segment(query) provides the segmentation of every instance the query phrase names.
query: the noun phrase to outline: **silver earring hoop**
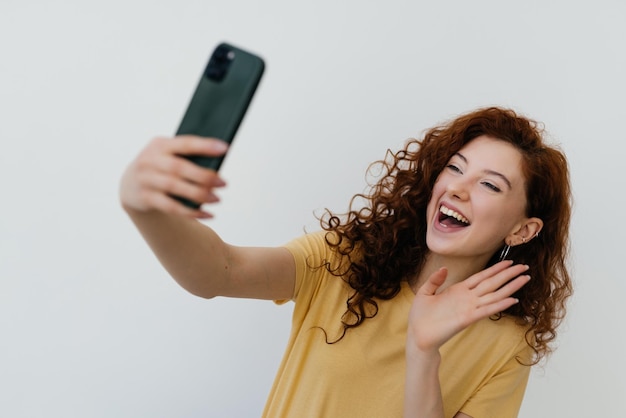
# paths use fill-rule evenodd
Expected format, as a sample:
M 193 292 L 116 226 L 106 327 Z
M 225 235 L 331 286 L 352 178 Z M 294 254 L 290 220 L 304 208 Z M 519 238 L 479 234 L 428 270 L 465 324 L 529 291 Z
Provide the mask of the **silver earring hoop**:
M 502 250 L 499 257 L 499 261 L 504 261 L 507 256 L 510 250 L 511 246 L 507 244 L 506 244 Z

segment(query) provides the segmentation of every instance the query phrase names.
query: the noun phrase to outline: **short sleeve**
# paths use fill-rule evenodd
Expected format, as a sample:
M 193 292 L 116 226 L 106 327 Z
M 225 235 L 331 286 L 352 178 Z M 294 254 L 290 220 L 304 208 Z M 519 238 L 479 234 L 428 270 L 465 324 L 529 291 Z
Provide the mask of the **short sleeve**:
M 531 367 L 528 365 L 531 360 L 532 354 L 530 347 L 526 346 L 514 357 L 509 360 L 490 380 L 476 391 L 459 411 L 475 418 L 517 418 L 528 382 Z
M 283 304 L 291 300 L 294 301 L 298 298 L 304 282 L 308 285 L 314 285 L 314 274 L 322 265 L 329 256 L 329 250 L 325 240 L 326 231 L 318 231 L 301 236 L 287 243 L 284 247 L 291 253 L 294 258 L 296 269 L 296 275 L 293 295 L 291 299 L 275 300 L 276 304 Z

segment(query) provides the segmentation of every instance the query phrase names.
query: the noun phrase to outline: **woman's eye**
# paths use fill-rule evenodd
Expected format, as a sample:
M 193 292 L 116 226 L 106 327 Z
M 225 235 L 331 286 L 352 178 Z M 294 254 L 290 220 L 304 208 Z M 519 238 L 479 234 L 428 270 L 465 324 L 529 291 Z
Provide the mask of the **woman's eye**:
M 453 164 L 449 164 L 448 163 L 447 168 L 455 172 L 460 173 L 461 173 L 461 169 L 457 166 Z
M 481 183 L 490 189 L 496 192 L 500 192 L 501 190 L 500 188 L 493 184 L 485 181 Z

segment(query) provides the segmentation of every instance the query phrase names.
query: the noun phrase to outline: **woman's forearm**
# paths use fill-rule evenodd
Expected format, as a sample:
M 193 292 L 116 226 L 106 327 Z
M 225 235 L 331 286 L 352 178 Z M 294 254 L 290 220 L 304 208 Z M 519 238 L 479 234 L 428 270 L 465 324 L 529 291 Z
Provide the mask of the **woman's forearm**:
M 176 281 L 184 288 L 192 293 L 202 297 L 209 298 L 218 294 L 212 287 L 219 288 L 220 282 L 225 280 L 223 276 L 227 255 L 227 246 L 216 233 L 206 226 L 195 220 L 154 211 L 144 213 L 127 209 L 128 214 L 161 263 Z
M 426 352 L 420 351 L 413 342 L 413 340 L 410 336 L 407 338 L 406 361 L 405 397 L 404 402 L 404 418 L 415 418 L 419 417 L 430 418 L 443 418 L 444 414 L 442 396 L 439 378 L 439 368 L 441 357 L 438 350 Z

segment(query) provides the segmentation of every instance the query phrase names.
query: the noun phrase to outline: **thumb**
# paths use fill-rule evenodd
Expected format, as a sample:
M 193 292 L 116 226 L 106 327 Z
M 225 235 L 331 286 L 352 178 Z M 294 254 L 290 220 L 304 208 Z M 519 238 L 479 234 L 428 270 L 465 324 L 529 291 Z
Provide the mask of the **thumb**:
M 434 295 L 440 286 L 444 283 L 448 273 L 447 267 L 442 267 L 431 275 L 423 285 L 419 288 L 418 293 L 425 295 Z

